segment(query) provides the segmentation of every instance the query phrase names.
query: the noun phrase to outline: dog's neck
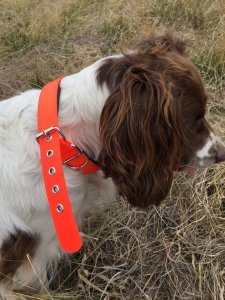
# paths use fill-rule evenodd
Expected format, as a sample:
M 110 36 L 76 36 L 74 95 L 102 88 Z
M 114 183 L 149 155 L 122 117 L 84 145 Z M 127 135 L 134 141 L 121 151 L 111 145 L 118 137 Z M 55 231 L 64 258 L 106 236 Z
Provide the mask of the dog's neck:
M 101 112 L 105 102 L 108 97 L 109 92 L 106 86 L 100 87 L 97 82 L 96 77 L 96 72 L 104 60 L 100 60 L 84 69 L 78 73 L 66 77 L 62 80 L 60 85 L 61 89 L 60 97 L 59 116 L 59 122 L 60 126 L 66 135 L 68 139 L 70 139 L 78 146 L 85 151 L 95 159 L 96 159 L 100 151 L 99 134 L 99 124 Z

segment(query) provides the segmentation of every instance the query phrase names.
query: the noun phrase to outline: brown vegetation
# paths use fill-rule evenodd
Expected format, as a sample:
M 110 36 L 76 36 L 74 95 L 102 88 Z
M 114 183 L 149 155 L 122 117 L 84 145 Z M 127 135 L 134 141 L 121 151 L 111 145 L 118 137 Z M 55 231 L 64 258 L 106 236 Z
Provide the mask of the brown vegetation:
M 187 178 L 185 174 L 179 174 L 168 198 L 160 207 L 142 211 L 130 208 L 122 199 L 108 212 L 88 217 L 84 225 L 85 245 L 80 253 L 69 263 L 65 261 L 61 263 L 58 276 L 52 286 L 53 291 L 36 296 L 32 299 L 125 299 L 129 300 L 154 299 L 160 300 L 169 299 L 200 299 L 207 300 L 216 299 L 223 300 L 225 296 L 225 174 L 224 165 L 203 172 L 193 179 Z M 190 40 L 192 58 L 204 77 L 209 95 L 208 117 L 218 133 L 225 139 L 225 8 L 224 0 L 133 0 L 129 1 L 95 0 L 2 0 L 0 4 L 0 97 L 3 99 L 30 87 L 40 87 L 46 82 L 60 75 L 73 73 L 96 60 L 117 51 L 122 41 L 137 38 L 154 26 L 160 31 L 171 27 Z

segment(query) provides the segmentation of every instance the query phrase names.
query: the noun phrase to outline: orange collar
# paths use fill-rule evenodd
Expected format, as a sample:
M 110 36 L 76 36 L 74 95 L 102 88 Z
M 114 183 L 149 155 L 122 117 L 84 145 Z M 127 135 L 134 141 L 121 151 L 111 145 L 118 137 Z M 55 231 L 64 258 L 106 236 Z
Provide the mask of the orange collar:
M 95 162 L 89 158 L 87 154 L 67 140 L 61 131 L 58 127 L 58 118 L 57 105 L 60 88 L 60 82 L 63 77 L 61 77 L 45 85 L 41 92 L 38 107 L 38 134 L 36 137 L 39 143 L 43 177 L 50 210 L 58 239 L 63 250 L 71 253 L 79 251 L 82 245 L 82 241 L 79 232 L 73 212 L 66 185 L 63 169 L 63 164 L 75 170 L 77 170 L 85 174 L 89 174 L 100 170 L 100 166 Z

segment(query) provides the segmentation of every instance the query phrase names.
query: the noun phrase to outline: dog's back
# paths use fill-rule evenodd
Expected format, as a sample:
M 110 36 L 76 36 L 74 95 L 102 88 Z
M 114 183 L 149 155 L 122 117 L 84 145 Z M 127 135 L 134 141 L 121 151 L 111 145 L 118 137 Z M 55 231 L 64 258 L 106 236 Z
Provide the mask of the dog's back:
M 47 266 L 52 260 L 57 261 L 62 255 L 53 226 L 46 197 L 42 175 L 39 152 L 39 146 L 36 140 L 37 128 L 37 109 L 40 90 L 31 90 L 11 98 L 0 102 L 0 168 L 1 172 L 0 193 L 0 294 L 10 300 L 9 292 L 15 289 L 23 290 L 29 293 L 35 289 L 39 289 L 42 284 L 48 285 L 47 273 Z M 96 144 L 97 136 L 95 132 L 99 128 L 92 121 L 88 122 L 89 114 L 84 123 L 85 111 L 81 108 L 73 108 L 73 97 L 79 106 L 79 90 L 83 98 L 88 98 L 82 91 L 82 85 L 85 85 L 85 93 L 91 94 L 85 82 L 86 74 L 94 73 L 90 67 L 78 77 L 79 89 L 75 88 L 77 95 L 73 95 L 73 88 L 77 80 L 76 75 L 65 78 L 62 84 L 59 119 L 63 130 L 67 137 L 83 148 L 89 146 L 86 150 L 91 156 L 96 155 L 100 148 Z M 70 197 L 79 227 L 84 213 L 101 202 L 113 201 L 115 190 L 111 180 L 104 179 L 101 171 L 93 175 L 84 175 L 65 167 L 65 176 Z M 28 253 L 31 258 L 26 258 Z M 100 96 L 98 100 L 104 97 Z

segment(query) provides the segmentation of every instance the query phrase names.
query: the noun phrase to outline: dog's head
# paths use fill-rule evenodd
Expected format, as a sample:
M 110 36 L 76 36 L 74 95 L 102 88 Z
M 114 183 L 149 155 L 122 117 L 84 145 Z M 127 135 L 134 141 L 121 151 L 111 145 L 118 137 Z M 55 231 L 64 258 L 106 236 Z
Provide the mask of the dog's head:
M 201 78 L 195 66 L 191 63 L 186 54 L 184 41 L 169 33 L 158 37 L 153 36 L 140 43 L 135 49 L 124 52 L 121 56 L 109 58 L 105 60 L 98 71 L 97 80 L 100 85 L 106 84 L 110 92 L 102 112 L 100 122 L 100 133 L 101 149 L 99 161 L 106 176 L 111 176 L 121 195 L 125 196 L 130 203 L 136 206 L 145 207 L 151 204 L 159 204 L 167 195 L 172 184 L 174 170 L 186 169 L 190 174 L 197 168 L 204 168 L 225 159 L 225 147 L 205 119 L 206 104 L 207 98 Z

